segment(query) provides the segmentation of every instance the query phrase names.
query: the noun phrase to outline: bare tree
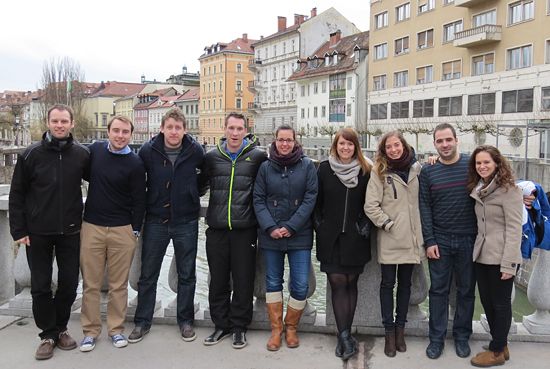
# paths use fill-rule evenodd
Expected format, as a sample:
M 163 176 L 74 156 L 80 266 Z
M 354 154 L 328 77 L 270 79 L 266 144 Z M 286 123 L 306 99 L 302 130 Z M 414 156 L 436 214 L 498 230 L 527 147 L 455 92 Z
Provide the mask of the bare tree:
M 74 136 L 79 140 L 84 141 L 88 139 L 91 122 L 85 117 L 84 106 L 84 99 L 86 96 L 86 87 L 84 81 L 84 72 L 82 71 L 79 63 L 67 57 L 44 61 L 41 82 L 41 126 L 39 131 L 44 131 L 47 118 L 47 109 L 52 105 L 61 103 L 70 106 L 74 112 L 75 127 L 73 131 Z
M 319 133 L 322 135 L 328 135 L 330 138 L 330 142 L 332 142 L 334 136 L 338 130 L 338 127 L 335 126 L 330 124 L 326 124 L 319 127 Z

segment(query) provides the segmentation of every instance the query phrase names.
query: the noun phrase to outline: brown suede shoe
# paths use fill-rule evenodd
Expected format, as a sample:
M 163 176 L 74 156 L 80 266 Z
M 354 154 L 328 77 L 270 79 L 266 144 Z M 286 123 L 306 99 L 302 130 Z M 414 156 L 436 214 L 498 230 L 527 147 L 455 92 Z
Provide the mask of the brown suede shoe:
M 76 348 L 77 344 L 75 340 L 71 337 L 67 330 L 65 330 L 59 334 L 59 338 L 57 342 L 57 347 L 58 347 L 63 350 L 71 350 Z
M 38 348 L 35 354 L 35 358 L 38 360 L 45 360 L 50 358 L 53 357 L 53 353 L 55 346 L 56 345 L 54 340 L 52 339 L 43 339 L 38 347 Z
M 504 352 L 485 351 L 478 354 L 470 360 L 472 365 L 478 367 L 488 367 L 497 366 L 505 364 Z
M 508 361 L 510 359 L 510 355 L 509 350 L 507 345 L 505 346 L 503 351 L 505 360 Z M 483 345 L 482 348 L 484 350 L 489 351 L 489 345 Z

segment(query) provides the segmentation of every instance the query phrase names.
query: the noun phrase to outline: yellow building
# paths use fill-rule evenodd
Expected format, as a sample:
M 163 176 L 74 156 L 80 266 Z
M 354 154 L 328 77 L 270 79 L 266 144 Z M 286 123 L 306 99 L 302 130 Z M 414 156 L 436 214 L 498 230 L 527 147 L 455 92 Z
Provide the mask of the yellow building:
M 199 141 L 215 145 L 223 135 L 224 119 L 228 112 L 239 112 L 250 118 L 251 114 L 247 111 L 248 103 L 253 101 L 253 95 L 247 88 L 248 82 L 254 80 L 254 75 L 248 68 L 249 61 L 254 58 L 254 53 L 250 45 L 257 40 L 248 39 L 247 34 L 243 34 L 243 36 L 228 43 L 218 43 L 205 47 L 204 52 L 199 59 L 201 68 L 200 85 L 200 92 L 201 100 L 199 108 L 199 120 L 200 130 Z M 253 123 L 249 120 L 249 126 Z
M 412 142 L 422 151 L 433 149 L 429 132 L 437 123 L 446 122 L 456 124 L 462 141 L 461 148 L 470 152 L 479 143 L 497 144 L 509 154 L 519 154 L 525 151 L 523 136 L 526 122 L 532 120 L 540 121 L 550 117 L 550 0 L 521 0 L 517 1 L 479 0 L 371 0 L 369 80 L 369 131 L 378 133 L 398 128 L 408 131 L 412 134 Z M 550 147 L 548 138 L 541 135 L 540 139 L 529 139 L 529 156 L 539 156 L 538 145 L 530 145 L 540 141 L 540 147 Z

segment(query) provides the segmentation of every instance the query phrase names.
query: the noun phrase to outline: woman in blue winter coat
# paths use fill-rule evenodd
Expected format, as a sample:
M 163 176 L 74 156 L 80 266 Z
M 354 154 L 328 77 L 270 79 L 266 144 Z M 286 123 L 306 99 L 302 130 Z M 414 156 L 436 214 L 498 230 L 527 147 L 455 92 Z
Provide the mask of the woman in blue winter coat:
M 300 346 L 296 330 L 306 302 L 313 235 L 311 217 L 316 201 L 318 188 L 316 169 L 312 161 L 303 154 L 301 146 L 296 140 L 295 131 L 291 126 L 281 125 L 276 132 L 276 137 L 270 148 L 269 159 L 261 165 L 255 181 L 254 194 L 254 208 L 259 225 L 258 236 L 259 244 L 264 256 L 266 267 L 266 296 L 267 308 L 271 324 L 272 334 L 267 343 L 267 350 L 274 351 L 280 349 L 283 330 L 288 348 L 294 348 Z M 283 299 L 282 295 L 285 253 L 288 257 L 290 269 L 290 295 L 283 327 Z

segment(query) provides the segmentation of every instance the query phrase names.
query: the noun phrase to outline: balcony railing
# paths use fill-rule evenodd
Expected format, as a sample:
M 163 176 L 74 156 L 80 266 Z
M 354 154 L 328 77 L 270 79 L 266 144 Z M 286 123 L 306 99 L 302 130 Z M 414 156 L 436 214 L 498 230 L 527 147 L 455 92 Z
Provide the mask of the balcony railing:
M 262 64 L 262 60 L 258 58 L 253 58 L 255 59 L 250 59 L 249 62 L 248 66 L 249 70 L 253 71 L 257 69 L 258 66 Z
M 264 88 L 264 87 L 261 81 L 257 80 L 250 80 L 252 81 L 248 81 L 248 88 L 250 92 L 254 93 L 259 92 L 260 89 Z
M 502 26 L 498 25 L 484 25 L 458 32 L 455 33 L 455 38 L 453 44 L 456 47 L 471 47 L 493 42 L 500 42 L 502 35 Z

